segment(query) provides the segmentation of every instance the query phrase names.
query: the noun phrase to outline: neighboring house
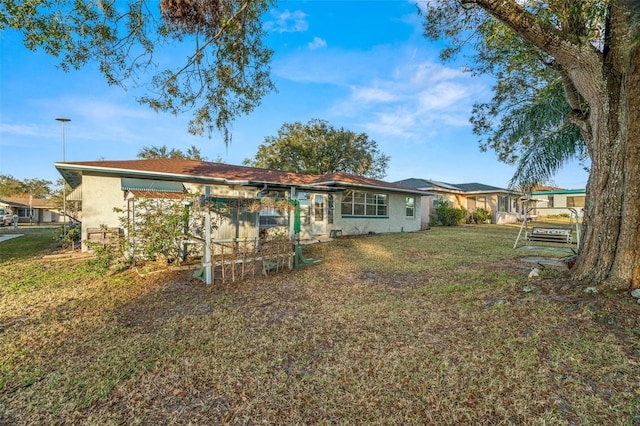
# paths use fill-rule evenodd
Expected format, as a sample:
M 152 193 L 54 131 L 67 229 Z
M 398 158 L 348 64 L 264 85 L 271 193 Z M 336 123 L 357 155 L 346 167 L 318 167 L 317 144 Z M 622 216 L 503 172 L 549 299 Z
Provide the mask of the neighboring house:
M 540 216 L 550 216 L 571 214 L 569 208 L 574 208 L 579 216 L 582 216 L 582 212 L 585 205 L 586 193 L 586 189 L 539 188 L 535 188 L 530 194 L 531 204 L 531 209 L 527 215 L 531 217 Z
M 175 159 L 152 159 L 145 160 L 73 162 L 56 163 L 55 166 L 73 190 L 67 200 L 81 200 L 83 208 L 82 239 L 87 240 L 87 229 L 102 227 L 120 227 L 120 214 L 114 212 L 114 208 L 122 209 L 128 216 L 134 214 L 136 201 L 142 197 L 163 198 L 189 193 L 208 194 L 209 200 L 228 203 L 232 212 L 227 219 L 221 220 L 213 238 L 253 238 L 275 228 L 292 233 L 294 226 L 293 213 L 266 207 L 260 211 L 252 211 L 245 206 L 260 199 L 287 200 L 295 199 L 299 202 L 301 223 L 300 239 L 322 238 L 337 235 L 420 231 L 420 201 L 423 191 L 400 185 L 339 172 L 318 176 L 209 162 Z
M 395 182 L 397 184 L 410 187 L 431 193 L 422 197 L 422 225 L 427 227 L 435 213 L 435 209 L 440 201 L 447 201 L 453 207 L 465 209 L 472 212 L 479 208 L 488 209 L 492 215 L 492 223 L 502 224 L 507 223 L 515 223 L 520 217 L 518 210 L 518 200 L 523 194 L 517 191 L 476 183 L 453 184 L 415 178 L 411 178 Z
M 0 197 L 0 208 L 11 210 L 12 214 L 17 215 L 19 223 L 29 223 L 38 225 L 47 224 L 58 224 L 63 222 L 63 216 L 52 201 L 47 199 L 31 198 L 29 194 L 21 194 L 8 197 Z

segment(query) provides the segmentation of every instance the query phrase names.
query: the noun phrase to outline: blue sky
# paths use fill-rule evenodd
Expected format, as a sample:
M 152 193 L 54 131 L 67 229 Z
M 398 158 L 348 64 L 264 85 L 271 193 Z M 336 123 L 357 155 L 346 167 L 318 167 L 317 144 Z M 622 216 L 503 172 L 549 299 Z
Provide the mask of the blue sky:
M 56 60 L 41 52 L 31 52 L 24 48 L 15 32 L 1 33 L 0 93 L 0 172 L 19 179 L 40 178 L 55 181 L 60 177 L 52 163 L 62 160 L 62 130 L 55 117 L 67 117 L 73 120 L 65 125 L 65 155 L 67 161 L 117 160 L 134 159 L 142 147 L 161 146 L 183 149 L 195 144 L 209 160 L 221 159 L 228 164 L 241 164 L 244 159 L 253 157 L 266 136 L 275 136 L 282 124 L 298 121 L 305 123 L 314 118 L 327 120 L 335 127 L 366 133 L 391 159 L 385 180 L 393 181 L 414 177 L 454 183 L 478 182 L 506 188 L 515 168 L 498 161 L 495 152 L 481 152 L 468 120 L 473 103 L 490 100 L 492 81 L 486 77 L 474 77 L 464 71 L 465 57 L 444 65 L 437 57 L 442 46 L 424 38 L 415 2 L 408 0 L 323 0 L 294 1 L 283 0 L 263 19 L 269 34 L 267 43 L 275 52 L 272 64 L 272 77 L 279 91 L 266 96 L 257 110 L 233 123 L 233 141 L 226 147 L 220 135 L 197 137 L 186 132 L 190 113 L 177 117 L 156 112 L 135 102 L 134 95 L 142 92 L 110 87 L 93 66 L 67 73 L 56 69 Z M 573 163 L 566 166 L 553 180 L 556 185 L 567 188 L 582 188 L 586 183 L 587 175 L 579 164 Z

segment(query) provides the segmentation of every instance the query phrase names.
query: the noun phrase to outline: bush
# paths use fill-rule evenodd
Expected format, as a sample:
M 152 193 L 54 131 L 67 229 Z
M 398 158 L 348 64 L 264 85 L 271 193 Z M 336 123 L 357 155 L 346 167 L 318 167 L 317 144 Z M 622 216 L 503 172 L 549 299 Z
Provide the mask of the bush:
M 116 259 L 118 256 L 118 249 L 112 245 L 92 242 L 87 242 L 89 249 L 94 253 L 95 257 L 87 262 L 89 269 L 99 273 L 103 273 L 108 270 L 111 266 L 115 264 Z
M 64 225 L 57 228 L 54 234 L 54 240 L 63 248 L 74 248 L 76 244 L 80 243 L 81 237 L 81 230 L 80 226 L 74 225 L 68 225 L 65 233 Z
M 459 224 L 466 218 L 467 214 L 466 209 L 461 209 L 450 207 L 448 201 L 440 201 L 438 207 L 435 209 L 436 213 L 437 222 L 443 226 L 455 226 Z
M 471 213 L 468 218 L 468 222 L 471 223 L 480 224 L 489 222 L 491 219 L 491 212 L 484 208 L 478 208 Z

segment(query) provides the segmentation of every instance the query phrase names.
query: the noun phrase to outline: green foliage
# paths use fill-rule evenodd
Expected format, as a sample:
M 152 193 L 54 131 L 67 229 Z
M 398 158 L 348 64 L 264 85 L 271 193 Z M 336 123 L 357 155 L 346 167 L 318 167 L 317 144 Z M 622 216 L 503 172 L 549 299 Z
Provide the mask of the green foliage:
M 451 207 L 447 201 L 439 201 L 438 207 L 435 209 L 437 221 L 440 225 L 445 226 L 457 226 L 465 219 L 467 215 L 467 211 L 464 209 L 460 209 Z
M 16 179 L 9 175 L 0 174 L 0 196 L 9 196 L 23 192 L 23 186 L 22 182 Z
M 243 163 L 256 167 L 319 175 L 336 172 L 344 172 L 374 178 L 381 178 L 385 176 L 390 158 L 379 151 L 377 144 L 374 140 L 370 140 L 366 134 L 362 133 L 358 134 L 342 128 L 336 129 L 325 120 L 313 119 L 305 124 L 299 122 L 291 123 L 285 123 L 278 131 L 278 136 L 266 137 L 264 143 L 260 145 L 254 159 L 246 159 Z
M 88 268 L 98 273 L 104 273 L 119 260 L 123 260 L 122 254 L 118 248 L 118 246 L 93 242 L 88 242 L 88 248 L 94 253 L 95 258 L 87 261 Z M 123 263 L 118 263 L 118 266 L 123 266 Z
M 519 38 L 502 24 L 493 19 L 480 27 L 480 31 L 486 36 L 478 42 L 478 71 L 493 73 L 499 82 L 494 87 L 494 96 L 489 103 L 474 104 L 471 120 L 475 134 L 481 137 L 480 147 L 484 151 L 491 149 L 497 153 L 500 160 L 518 167 L 509 185 L 528 191 L 536 185 L 548 182 L 565 163 L 575 158 L 586 160 L 586 146 L 579 127 L 570 121 L 570 114 L 575 113 L 565 97 L 568 83 L 562 79 L 560 71 L 539 60 L 543 53 Z M 588 109 L 581 100 L 581 114 L 586 114 Z
M 486 223 L 491 220 L 492 215 L 490 210 L 483 208 L 477 208 L 475 211 L 471 212 L 468 218 L 469 223 L 473 223 L 480 224 Z
M 120 217 L 121 226 L 126 230 L 127 235 L 121 247 L 123 257 L 133 260 L 137 257 L 149 260 L 160 260 L 165 259 L 169 262 L 181 262 L 180 255 L 183 241 L 192 237 L 194 231 L 200 229 L 201 224 L 197 223 L 197 217 L 190 212 L 190 206 L 193 200 L 194 195 L 186 195 L 178 199 L 137 198 L 136 203 L 135 214 L 132 219 L 122 209 L 113 209 L 117 212 L 124 213 Z
M 215 130 L 221 131 L 229 142 L 229 123 L 238 116 L 250 112 L 259 104 L 263 96 L 274 88 L 270 79 L 269 66 L 272 52 L 263 45 L 264 32 L 261 17 L 274 4 L 274 0 L 220 0 L 204 1 L 170 0 L 85 1 L 69 0 L 45 1 L 3 0 L 0 6 L 0 31 L 13 29 L 23 34 L 25 46 L 32 50 L 41 49 L 45 52 L 60 59 L 60 67 L 64 70 L 77 70 L 89 64 L 95 64 L 110 85 L 144 87 L 149 91 L 137 100 L 156 110 L 176 114 L 192 110 L 193 116 L 188 130 L 196 135 Z M 183 63 L 171 68 L 162 63 L 165 45 L 171 45 L 186 58 Z M 139 78 L 152 72 L 150 82 Z
M 0 174 L 0 196 L 9 196 L 21 194 L 29 194 L 36 198 L 43 198 L 50 195 L 52 182 L 47 180 L 35 178 L 31 179 L 19 180 L 10 175 Z
M 56 229 L 54 233 L 53 238 L 60 246 L 66 249 L 75 247 L 81 240 L 81 226 L 67 226 L 66 232 L 64 226 L 61 226 Z
M 138 152 L 137 157 L 143 159 L 169 158 L 174 159 L 185 159 L 203 161 L 207 161 L 206 157 L 202 155 L 199 149 L 194 144 L 185 151 L 173 148 L 169 150 L 166 145 L 158 146 L 144 147 Z

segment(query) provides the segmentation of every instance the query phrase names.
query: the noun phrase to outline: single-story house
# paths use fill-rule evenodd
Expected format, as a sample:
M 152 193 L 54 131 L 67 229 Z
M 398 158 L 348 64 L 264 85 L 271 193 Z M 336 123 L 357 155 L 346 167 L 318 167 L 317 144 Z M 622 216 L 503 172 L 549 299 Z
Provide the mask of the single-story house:
M 531 206 L 532 208 L 527 215 L 531 217 L 540 216 L 550 216 L 570 214 L 570 208 L 575 209 L 578 215 L 582 217 L 582 212 L 585 205 L 586 193 L 586 189 L 539 188 L 535 188 L 530 193 L 530 199 L 534 202 Z
M 144 160 L 69 162 L 56 162 L 55 166 L 73 190 L 66 200 L 82 200 L 82 240 L 87 240 L 87 229 L 103 227 L 120 227 L 120 215 L 113 210 L 119 208 L 128 215 L 134 213 L 136 200 L 142 197 L 160 198 L 189 193 L 205 194 L 205 198 L 231 203 L 235 209 L 231 216 L 217 228 L 215 238 L 254 238 L 273 228 L 287 229 L 293 235 L 294 223 L 291 211 L 280 211 L 275 208 L 265 208 L 260 211 L 243 210 L 243 204 L 259 199 L 296 200 L 300 207 L 300 239 L 315 239 L 339 235 L 419 231 L 422 190 L 341 172 L 317 176 L 218 163 L 178 159 L 149 159 Z
M 446 201 L 452 207 L 465 209 L 472 212 L 479 208 L 488 209 L 492 215 L 492 222 L 497 224 L 514 223 L 519 219 L 518 200 L 523 194 L 520 192 L 478 183 L 453 184 L 417 178 L 410 178 L 394 182 L 397 184 L 421 190 L 430 193 L 422 197 L 421 221 L 423 226 L 428 226 L 439 202 Z
M 28 223 L 40 225 L 45 224 L 58 224 L 63 222 L 63 217 L 60 211 L 52 200 L 32 197 L 28 194 L 18 194 L 8 197 L 4 197 L 0 198 L 0 207 L 6 210 L 10 210 L 13 215 L 18 215 L 18 223 Z

